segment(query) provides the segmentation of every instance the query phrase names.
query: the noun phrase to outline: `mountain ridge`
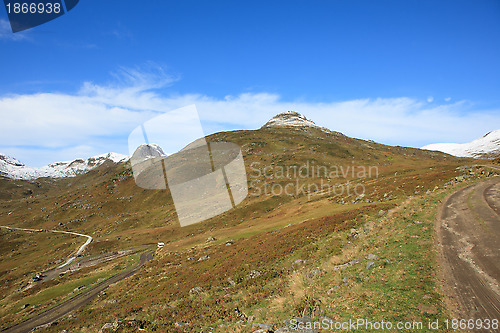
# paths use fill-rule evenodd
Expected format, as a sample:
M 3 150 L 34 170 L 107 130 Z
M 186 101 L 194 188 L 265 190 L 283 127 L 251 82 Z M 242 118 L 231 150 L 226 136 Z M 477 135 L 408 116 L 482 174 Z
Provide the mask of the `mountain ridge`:
M 424 146 L 420 149 L 439 151 L 455 156 L 459 157 L 482 158 L 495 158 L 500 157 L 500 129 L 494 130 L 487 133 L 483 136 L 470 142 L 461 144 L 457 143 L 437 143 Z
M 109 153 L 93 156 L 86 159 L 77 159 L 70 161 L 54 162 L 42 167 L 31 167 L 8 155 L 0 153 L 0 175 L 8 178 L 15 179 L 29 180 L 44 177 L 58 178 L 69 177 L 73 177 L 83 173 L 85 173 L 101 165 L 107 161 L 111 161 L 114 163 L 126 162 L 129 158 L 128 156 L 112 152 Z

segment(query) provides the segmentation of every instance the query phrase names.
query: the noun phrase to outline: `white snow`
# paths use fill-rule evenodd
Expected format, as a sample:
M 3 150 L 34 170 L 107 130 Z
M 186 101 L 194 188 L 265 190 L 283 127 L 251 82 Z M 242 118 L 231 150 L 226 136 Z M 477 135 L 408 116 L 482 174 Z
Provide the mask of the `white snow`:
M 459 157 L 486 158 L 496 157 L 500 156 L 500 130 L 495 130 L 488 133 L 482 137 L 471 142 L 462 144 L 452 143 L 442 143 L 432 144 L 422 147 L 422 149 L 432 150 L 444 152 Z
M 6 155 L 0 154 L 0 174 L 9 178 L 29 180 L 44 177 L 60 178 L 65 177 L 73 177 L 87 172 L 104 163 L 105 161 L 110 160 L 115 163 L 124 162 L 128 160 L 128 156 L 116 153 L 108 153 L 91 157 L 85 160 L 83 159 L 78 159 L 71 161 L 53 163 L 39 168 L 26 166 L 14 158 Z
M 0 155 L 0 163 L 4 162 L 5 163 L 18 166 L 22 166 L 25 165 L 16 159 L 10 156 L 5 155 L 1 154 Z
M 287 111 L 278 114 L 267 122 L 263 127 L 311 127 L 330 132 L 331 131 L 323 127 L 317 125 L 311 120 L 307 118 L 303 115 L 297 112 L 293 111 Z

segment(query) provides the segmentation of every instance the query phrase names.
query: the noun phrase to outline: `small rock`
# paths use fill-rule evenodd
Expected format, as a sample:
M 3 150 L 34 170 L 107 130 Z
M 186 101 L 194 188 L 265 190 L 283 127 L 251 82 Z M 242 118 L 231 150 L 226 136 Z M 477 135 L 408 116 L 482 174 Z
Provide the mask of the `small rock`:
M 283 327 L 278 329 L 273 333 L 289 333 L 293 332 L 292 330 L 287 327 Z
M 299 266 L 304 265 L 306 261 L 301 259 L 299 259 L 295 260 L 292 264 L 292 266 Z
M 348 285 L 349 277 L 345 277 L 341 280 L 343 281 L 343 285 L 346 286 Z
M 375 267 L 375 263 L 373 261 L 369 261 L 366 266 L 366 269 L 370 269 Z
M 206 255 L 201 257 L 197 260 L 199 261 L 202 261 L 210 259 L 210 256 Z
M 319 268 L 314 268 L 316 269 L 312 269 L 308 274 L 308 277 L 311 279 L 313 279 L 322 275 L 326 273 L 327 272 Z
M 252 270 L 246 277 L 248 279 L 253 279 L 258 277 L 262 274 L 261 272 L 256 270 Z
M 376 260 L 378 259 L 378 255 L 376 255 L 371 253 L 367 255 L 366 258 L 368 260 Z
M 378 213 L 379 218 L 380 217 L 384 216 L 386 212 L 384 210 L 380 210 Z M 383 196 L 386 197 L 386 195 Z
M 175 324 L 174 324 L 177 329 L 183 329 L 181 328 L 189 327 L 190 325 L 189 323 L 179 322 L 175 322 Z
M 114 328 L 113 323 L 105 323 L 103 327 L 101 328 L 99 332 L 103 333 L 104 332 L 110 332 L 114 331 Z
M 190 290 L 189 293 L 193 294 L 197 294 L 203 292 L 203 288 L 198 286 L 199 287 L 195 287 Z
M 274 325 L 270 324 L 272 325 L 258 323 L 254 323 L 253 322 L 252 327 L 256 327 L 260 328 L 252 333 L 257 333 L 257 332 L 261 333 L 274 332 Z
M 339 289 L 341 288 L 339 286 L 335 286 L 335 287 L 329 289 L 327 292 L 328 295 L 332 295 L 334 293 Z
M 216 240 L 214 237 L 210 236 L 206 241 L 207 242 L 212 242 Z
M 234 286 L 232 287 L 236 286 L 236 282 L 234 280 L 233 281 L 231 277 L 228 277 L 227 280 L 231 286 Z

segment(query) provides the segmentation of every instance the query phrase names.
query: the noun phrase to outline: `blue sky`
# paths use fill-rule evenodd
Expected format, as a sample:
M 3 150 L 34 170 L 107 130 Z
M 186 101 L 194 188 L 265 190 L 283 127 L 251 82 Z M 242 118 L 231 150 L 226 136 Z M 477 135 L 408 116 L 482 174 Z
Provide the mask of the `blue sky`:
M 467 1 L 397 1 L 175 1 L 83 0 L 70 12 L 55 20 L 21 33 L 10 33 L 5 8 L 0 9 L 0 116 L 0 152 L 15 156 L 26 164 L 38 165 L 113 151 L 128 154 L 127 135 L 134 128 L 155 115 L 190 104 L 196 104 L 206 134 L 216 131 L 244 128 L 257 128 L 276 113 L 291 109 L 301 112 L 319 124 L 355 137 L 370 139 L 389 144 L 419 147 L 434 142 L 466 142 L 500 127 L 500 4 L 497 0 Z

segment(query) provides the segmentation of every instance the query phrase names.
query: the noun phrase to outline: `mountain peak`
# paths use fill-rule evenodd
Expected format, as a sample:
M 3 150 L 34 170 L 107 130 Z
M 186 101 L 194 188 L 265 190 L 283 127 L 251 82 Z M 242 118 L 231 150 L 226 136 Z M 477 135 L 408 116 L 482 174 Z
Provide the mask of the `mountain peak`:
M 268 121 L 263 127 L 309 127 L 322 128 L 317 125 L 311 120 L 307 118 L 299 112 L 293 111 L 287 111 L 278 114 Z
M 143 144 L 136 148 L 136 149 L 131 158 L 134 164 L 135 163 L 152 158 L 164 156 L 166 156 L 166 155 L 162 149 L 158 144 L 152 143 L 150 144 Z

